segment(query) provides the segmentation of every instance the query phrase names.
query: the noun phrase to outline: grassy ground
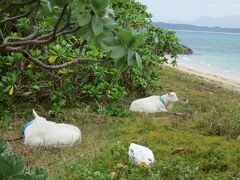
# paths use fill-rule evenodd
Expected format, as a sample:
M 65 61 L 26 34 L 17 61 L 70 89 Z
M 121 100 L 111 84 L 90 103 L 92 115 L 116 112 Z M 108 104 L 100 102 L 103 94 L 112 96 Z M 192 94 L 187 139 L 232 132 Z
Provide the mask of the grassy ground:
M 177 92 L 181 101 L 174 106 L 173 112 L 169 113 L 160 113 L 152 115 L 145 115 L 128 112 L 128 105 L 121 105 L 121 109 L 99 109 L 97 114 L 87 107 L 80 109 L 67 109 L 56 117 L 56 120 L 74 124 L 81 128 L 83 141 L 74 147 L 63 149 L 49 149 L 39 148 L 31 149 L 24 146 L 22 140 L 11 142 L 14 151 L 22 155 L 28 168 L 32 168 L 36 166 L 42 166 L 48 169 L 49 173 L 49 179 L 109 179 L 113 178 L 118 179 L 204 179 L 235 179 L 240 178 L 240 141 L 235 140 L 240 133 L 240 94 L 226 90 L 197 78 L 180 72 L 175 70 L 167 71 L 170 68 L 164 68 L 163 74 L 159 79 L 164 89 L 170 88 Z M 128 147 L 131 141 L 148 147 L 154 151 L 156 161 L 152 168 L 136 167 L 129 161 L 127 155 Z M 22 126 L 22 122 L 15 123 L 7 130 L 1 130 L 0 135 L 6 138 L 10 138 L 18 136 L 18 129 Z M 116 118 L 108 114 L 117 114 Z M 155 92 L 155 94 L 163 94 L 163 92 Z

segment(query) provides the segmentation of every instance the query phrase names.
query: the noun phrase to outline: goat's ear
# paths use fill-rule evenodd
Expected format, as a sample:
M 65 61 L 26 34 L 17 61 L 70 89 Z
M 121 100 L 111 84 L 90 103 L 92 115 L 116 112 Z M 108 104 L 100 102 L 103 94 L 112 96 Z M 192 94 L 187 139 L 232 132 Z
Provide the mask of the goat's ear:
M 35 118 L 38 118 L 39 117 L 37 113 L 36 113 L 34 109 L 33 110 L 33 114 Z

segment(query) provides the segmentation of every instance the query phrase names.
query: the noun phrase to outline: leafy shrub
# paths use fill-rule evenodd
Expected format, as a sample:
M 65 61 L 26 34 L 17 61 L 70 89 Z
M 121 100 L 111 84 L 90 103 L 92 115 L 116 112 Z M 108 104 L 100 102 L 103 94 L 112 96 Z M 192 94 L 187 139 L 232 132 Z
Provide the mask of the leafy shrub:
M 18 155 L 17 155 L 12 152 L 10 147 L 8 143 L 5 141 L 1 139 L 0 140 L 0 177 L 2 180 L 13 179 L 17 179 L 36 180 L 43 180 L 47 178 L 48 174 L 46 170 L 42 168 L 36 168 L 35 172 L 26 172 L 26 170 L 24 168 L 24 164 L 22 158 Z
M 132 66 L 125 70 L 122 75 L 121 80 L 121 84 L 126 87 L 127 91 L 130 93 L 136 93 L 139 95 L 143 95 L 152 90 L 156 89 L 160 89 L 162 87 L 156 86 L 156 82 L 161 78 L 160 72 L 160 68 L 162 64 L 166 63 L 165 54 L 169 55 L 173 58 L 176 58 L 177 55 L 182 53 L 182 48 L 177 37 L 175 36 L 175 32 L 153 27 L 152 23 L 150 19 L 153 16 L 146 11 L 147 7 L 141 3 L 133 1 L 117 0 L 112 0 L 112 6 L 116 15 L 116 22 L 123 28 L 133 28 L 137 31 L 143 32 L 145 39 L 144 43 L 139 49 L 139 53 L 142 60 L 142 64 L 141 68 L 136 67 Z

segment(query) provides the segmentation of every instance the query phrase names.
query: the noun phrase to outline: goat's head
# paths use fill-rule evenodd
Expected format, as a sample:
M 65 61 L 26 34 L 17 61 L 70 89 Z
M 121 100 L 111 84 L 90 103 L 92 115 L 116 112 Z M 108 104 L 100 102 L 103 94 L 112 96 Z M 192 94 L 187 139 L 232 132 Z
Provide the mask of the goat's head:
M 168 97 L 168 101 L 173 102 L 177 102 L 179 100 L 175 92 L 168 92 L 168 96 L 166 97 Z
M 35 118 L 34 120 L 41 121 L 46 121 L 46 119 L 42 117 L 41 117 L 36 113 L 34 109 L 33 110 L 33 114 Z

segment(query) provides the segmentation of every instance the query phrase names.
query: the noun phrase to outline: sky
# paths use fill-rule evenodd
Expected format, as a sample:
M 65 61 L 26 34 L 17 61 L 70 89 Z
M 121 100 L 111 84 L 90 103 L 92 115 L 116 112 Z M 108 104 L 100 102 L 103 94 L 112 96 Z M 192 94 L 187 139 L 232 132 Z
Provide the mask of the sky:
M 175 23 L 186 23 L 196 19 L 204 16 L 215 17 L 219 17 L 233 15 L 239 15 L 240 17 L 240 0 L 136 0 L 143 3 L 147 5 L 148 7 L 148 12 L 150 12 L 153 16 L 152 20 L 155 22 L 158 21 L 170 22 Z

